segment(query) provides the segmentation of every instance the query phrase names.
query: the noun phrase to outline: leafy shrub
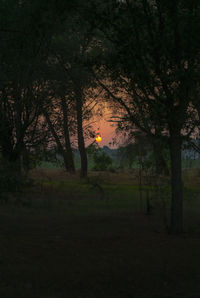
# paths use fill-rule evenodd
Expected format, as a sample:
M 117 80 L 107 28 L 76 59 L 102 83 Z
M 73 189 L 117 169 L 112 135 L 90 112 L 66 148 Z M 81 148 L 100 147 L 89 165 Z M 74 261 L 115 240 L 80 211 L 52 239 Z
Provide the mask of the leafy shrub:
M 20 173 L 17 169 L 17 165 L 15 163 L 11 163 L 0 160 L 0 193 L 9 192 L 17 192 L 22 191 L 23 187 L 25 186 L 27 182 L 26 178 L 22 175 Z
M 110 173 L 116 173 L 117 172 L 116 168 L 115 168 L 111 166 L 108 168 L 108 169 Z
M 103 151 L 97 151 L 99 152 L 95 152 L 93 156 L 94 165 L 93 169 L 97 171 L 103 171 L 108 169 L 112 164 L 112 160 L 110 156 L 108 155 Z
M 91 144 L 91 145 L 87 147 L 87 154 L 92 158 L 93 162 L 93 170 L 98 171 L 103 171 L 107 170 L 111 167 L 112 163 L 112 158 L 105 152 L 100 148 L 99 148 L 97 144 Z

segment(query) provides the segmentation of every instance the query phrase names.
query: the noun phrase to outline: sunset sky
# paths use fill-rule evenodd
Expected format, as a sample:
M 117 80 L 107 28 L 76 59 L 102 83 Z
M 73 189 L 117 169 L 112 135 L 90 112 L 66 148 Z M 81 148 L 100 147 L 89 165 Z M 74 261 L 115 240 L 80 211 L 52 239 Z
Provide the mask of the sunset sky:
M 102 138 L 102 141 L 98 143 L 100 147 L 107 146 L 114 148 L 118 147 L 117 145 L 113 145 L 113 138 L 116 138 L 116 131 L 115 133 L 116 126 L 117 125 L 112 122 L 109 122 L 110 118 L 111 120 L 112 113 L 109 109 L 106 103 L 103 105 L 101 105 L 102 109 L 102 116 L 97 116 L 94 115 L 90 121 L 95 123 L 92 125 L 95 132 L 97 134 L 99 133 Z M 92 143 L 95 139 L 96 138 L 86 141 L 86 146 L 87 146 Z
M 106 121 L 107 120 L 102 119 L 102 120 L 98 122 L 97 127 L 97 132 L 99 127 L 99 131 L 102 138 L 102 140 L 99 144 L 100 147 L 107 146 L 112 147 L 108 144 L 111 143 L 112 143 L 113 139 L 114 138 L 116 134 L 115 133 L 115 127 L 111 126 L 111 123 Z

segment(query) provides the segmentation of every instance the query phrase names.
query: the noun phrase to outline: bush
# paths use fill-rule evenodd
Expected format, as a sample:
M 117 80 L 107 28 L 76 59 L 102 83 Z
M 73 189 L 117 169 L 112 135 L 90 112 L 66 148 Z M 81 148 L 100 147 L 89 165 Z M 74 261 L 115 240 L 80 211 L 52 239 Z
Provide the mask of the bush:
M 0 160 L 0 193 L 9 192 L 20 192 L 26 184 L 27 183 L 27 179 L 22 175 L 20 173 L 17 169 L 17 165 L 15 163 L 11 163 Z
M 108 169 L 112 164 L 112 160 L 111 157 L 104 152 L 102 151 L 98 151 L 94 153 L 93 157 L 94 165 L 93 170 L 99 171 L 103 171 Z
M 115 168 L 111 166 L 112 167 L 108 167 L 110 168 L 108 169 L 110 173 L 117 173 L 117 172 L 116 168 Z

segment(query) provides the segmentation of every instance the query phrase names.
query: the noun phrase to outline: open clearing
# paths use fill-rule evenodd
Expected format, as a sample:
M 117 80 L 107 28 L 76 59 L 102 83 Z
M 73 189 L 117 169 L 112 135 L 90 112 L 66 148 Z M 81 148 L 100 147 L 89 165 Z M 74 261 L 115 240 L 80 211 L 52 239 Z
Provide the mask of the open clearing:
M 104 191 L 103 197 L 95 186 L 68 176 L 59 171 L 36 171 L 32 175 L 37 181 L 36 185 L 26 190 L 22 197 L 21 204 L 16 205 L 9 201 L 0 205 L 0 298 L 69 298 L 95 297 L 113 298 L 151 298 L 173 297 L 188 298 L 200 298 L 200 196 L 199 177 L 193 177 L 186 172 L 185 177 L 185 197 L 184 201 L 185 211 L 185 233 L 180 236 L 168 235 L 164 226 L 162 201 L 156 202 L 157 198 L 152 198 L 152 204 L 154 208 L 149 215 L 145 215 L 145 196 L 140 203 L 137 183 L 131 175 L 121 174 L 101 174 L 92 179 L 100 184 Z M 167 199 L 169 190 L 165 186 L 160 193 L 165 193 Z M 168 200 L 165 205 L 168 213 Z

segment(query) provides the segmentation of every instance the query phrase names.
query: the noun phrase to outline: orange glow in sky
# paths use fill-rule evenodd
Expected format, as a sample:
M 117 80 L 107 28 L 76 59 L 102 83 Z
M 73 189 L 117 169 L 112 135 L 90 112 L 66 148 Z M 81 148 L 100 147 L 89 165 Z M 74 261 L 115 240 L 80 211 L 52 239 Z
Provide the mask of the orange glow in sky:
M 96 138 L 96 142 L 98 143 L 102 141 L 102 139 L 100 135 L 98 134 Z
M 115 128 L 111 126 L 111 124 L 105 120 L 103 118 L 102 120 L 98 122 L 99 129 L 99 133 L 97 133 L 97 138 L 99 135 L 99 143 L 96 138 L 96 140 L 100 145 L 101 147 L 106 146 L 110 146 L 109 143 L 112 143 L 113 139 L 114 136 L 115 138 Z M 100 139 L 101 137 L 101 141 Z
M 113 123 L 109 122 L 110 118 L 112 115 L 109 109 L 110 108 L 104 107 L 103 112 L 101 116 L 97 116 L 95 114 L 92 119 L 89 120 L 94 123 L 92 125 L 94 131 L 96 131 L 95 133 L 95 137 L 93 140 L 98 143 L 99 147 L 110 146 L 108 147 L 112 147 L 114 146 L 110 144 L 113 143 L 113 138 L 116 137 L 116 133 L 115 132 L 116 127 L 117 126 L 113 127 Z M 86 141 L 86 146 L 87 146 L 91 143 L 91 139 L 90 139 Z

